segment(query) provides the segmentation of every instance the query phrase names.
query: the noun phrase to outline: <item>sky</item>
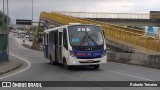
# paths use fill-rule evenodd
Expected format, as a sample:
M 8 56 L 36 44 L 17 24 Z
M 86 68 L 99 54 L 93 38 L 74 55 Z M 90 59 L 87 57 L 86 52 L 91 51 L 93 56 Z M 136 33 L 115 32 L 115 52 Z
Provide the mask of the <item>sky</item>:
M 45 11 L 49 12 L 54 11 L 62 11 L 81 12 L 101 12 L 120 13 L 148 13 L 151 11 L 160 11 L 160 0 L 33 0 L 33 5 L 34 11 L 33 15 L 34 21 L 38 21 L 39 19 L 40 12 Z M 32 0 L 8 0 L 9 2 L 9 15 L 11 18 L 11 22 L 14 23 L 16 19 L 32 19 Z M 0 0 L 0 9 L 2 12 L 3 8 L 3 0 Z M 5 1 L 5 13 L 6 11 L 6 0 Z

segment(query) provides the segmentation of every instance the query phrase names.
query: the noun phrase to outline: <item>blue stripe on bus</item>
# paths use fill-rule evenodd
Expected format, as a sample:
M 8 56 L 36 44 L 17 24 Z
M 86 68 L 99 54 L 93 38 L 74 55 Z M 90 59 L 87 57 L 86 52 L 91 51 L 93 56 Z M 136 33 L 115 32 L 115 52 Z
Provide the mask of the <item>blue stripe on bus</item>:
M 82 59 L 87 59 L 96 58 L 100 58 L 102 55 L 104 51 L 104 48 L 99 49 L 101 50 L 89 51 L 79 51 L 74 48 L 72 49 L 73 51 L 74 54 L 75 52 L 76 57 Z

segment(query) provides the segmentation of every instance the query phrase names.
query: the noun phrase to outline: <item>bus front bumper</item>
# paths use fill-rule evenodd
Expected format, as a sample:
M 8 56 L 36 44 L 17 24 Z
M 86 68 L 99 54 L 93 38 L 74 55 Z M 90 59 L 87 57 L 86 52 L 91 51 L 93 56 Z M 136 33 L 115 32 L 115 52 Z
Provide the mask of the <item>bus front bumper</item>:
M 73 64 L 73 66 L 80 65 L 95 65 L 106 64 L 107 62 L 107 56 L 105 56 L 101 58 L 91 59 L 78 59 L 74 57 L 70 57 L 68 61 L 67 59 L 67 64 L 72 66 Z

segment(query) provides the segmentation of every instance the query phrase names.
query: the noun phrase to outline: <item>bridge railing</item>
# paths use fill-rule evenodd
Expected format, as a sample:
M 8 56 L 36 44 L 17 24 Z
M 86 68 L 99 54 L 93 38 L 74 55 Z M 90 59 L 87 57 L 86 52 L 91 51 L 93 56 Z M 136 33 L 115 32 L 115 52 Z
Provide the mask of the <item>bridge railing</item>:
M 134 32 L 135 33 L 144 34 L 145 32 L 141 30 L 130 28 L 125 28 L 127 27 L 117 25 L 104 22 L 97 21 L 89 19 L 80 18 L 78 19 L 84 20 L 90 22 L 92 22 L 93 25 L 93 23 L 97 24 L 97 23 L 105 26 L 109 26 L 117 28 L 121 29 L 120 28 L 125 30 Z M 73 14 L 72 16 L 72 13 L 74 14 L 75 13 L 75 16 L 79 14 L 79 13 L 86 14 L 84 13 L 88 14 L 86 12 L 54 12 L 52 13 L 64 14 L 62 15 L 67 15 L 68 17 L 75 18 Z M 92 13 L 95 14 L 99 14 L 97 13 Z M 70 15 L 71 15 L 71 16 L 70 17 Z M 78 18 L 78 17 L 77 16 L 77 18 Z
M 100 25 L 101 27 L 104 31 L 107 39 L 117 42 L 121 44 L 126 45 L 135 49 L 144 53 L 158 55 L 160 55 L 160 39 L 145 36 L 143 31 L 139 30 L 132 29 L 119 26 L 110 24 L 97 21 L 87 19 L 77 18 L 71 16 L 67 16 L 59 13 L 51 12 L 53 13 L 42 12 L 40 18 L 43 18 L 55 21 L 56 22 L 63 24 L 76 23 L 89 24 L 93 24 Z
M 71 16 L 81 18 L 104 18 L 119 19 L 150 19 L 150 14 L 148 13 L 114 13 L 100 12 L 70 12 L 65 11 L 61 12 L 57 12 L 68 16 Z

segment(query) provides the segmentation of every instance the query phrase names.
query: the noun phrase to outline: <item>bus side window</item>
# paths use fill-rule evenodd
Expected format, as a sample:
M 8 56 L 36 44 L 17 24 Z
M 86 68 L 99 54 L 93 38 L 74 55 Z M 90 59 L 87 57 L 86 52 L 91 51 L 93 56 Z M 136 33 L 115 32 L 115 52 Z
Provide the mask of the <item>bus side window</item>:
M 68 51 L 68 47 L 67 36 L 67 32 L 65 28 L 63 31 L 63 45 Z
M 50 44 L 54 44 L 54 31 L 51 31 L 49 35 L 50 35 L 49 38 L 49 42 Z
M 48 44 L 47 40 L 48 42 L 48 34 L 49 33 L 45 34 L 45 41 L 44 42 L 46 46 Z
M 46 45 L 50 44 L 49 43 L 49 33 L 47 33 L 46 40 Z
M 43 45 L 45 45 L 45 35 L 44 33 L 43 40 Z

